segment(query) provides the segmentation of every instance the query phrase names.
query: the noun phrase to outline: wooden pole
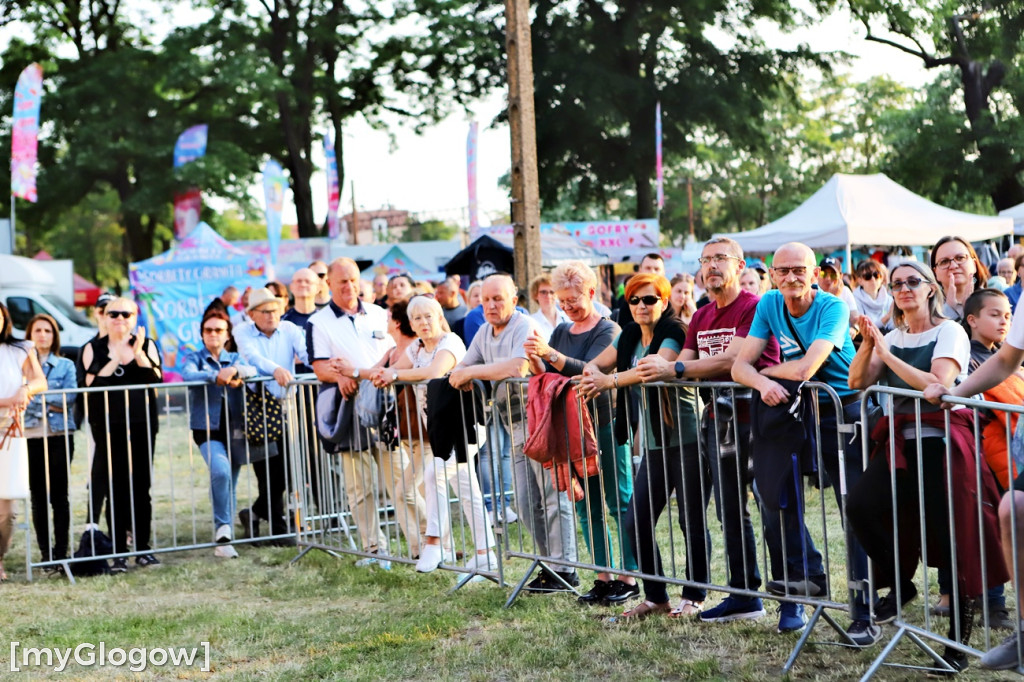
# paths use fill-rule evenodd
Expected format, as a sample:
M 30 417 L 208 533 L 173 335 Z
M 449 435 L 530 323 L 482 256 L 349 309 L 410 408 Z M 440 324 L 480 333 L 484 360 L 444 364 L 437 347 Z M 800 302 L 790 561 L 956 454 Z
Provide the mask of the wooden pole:
M 355 192 L 354 179 L 351 183 L 352 195 L 352 218 L 351 241 L 351 245 L 357 245 L 358 243 L 357 239 L 358 229 L 358 217 Z
M 529 0 L 505 0 L 507 32 L 506 39 L 508 70 L 508 106 L 511 142 L 511 214 L 514 231 L 514 263 L 516 284 L 522 290 L 527 289 L 531 280 L 542 272 L 538 174 L 532 60 L 532 46 L 529 13 Z M 519 301 L 534 310 L 537 305 L 531 301 Z

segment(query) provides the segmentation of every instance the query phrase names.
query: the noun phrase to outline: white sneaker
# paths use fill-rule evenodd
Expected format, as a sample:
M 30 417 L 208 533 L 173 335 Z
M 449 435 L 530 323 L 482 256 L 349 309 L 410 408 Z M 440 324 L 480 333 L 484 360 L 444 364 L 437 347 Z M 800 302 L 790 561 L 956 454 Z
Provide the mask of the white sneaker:
M 215 542 L 220 543 L 229 543 L 232 539 L 232 526 L 229 524 L 223 524 L 218 527 L 215 533 Z
M 489 551 L 485 554 L 475 553 L 471 559 L 465 564 L 465 568 L 470 571 L 483 572 L 492 572 L 497 570 L 497 558 L 493 551 Z
M 506 506 L 504 512 L 504 519 L 508 524 L 514 523 L 518 521 L 518 515 L 510 506 Z
M 426 544 L 421 547 L 421 552 L 420 557 L 416 564 L 415 568 L 417 572 L 426 573 L 434 571 L 443 563 L 452 563 L 454 560 L 454 554 L 448 550 L 442 550 L 441 545 Z
M 239 555 L 233 546 L 229 544 L 224 544 L 215 548 L 214 555 L 219 558 L 238 558 Z

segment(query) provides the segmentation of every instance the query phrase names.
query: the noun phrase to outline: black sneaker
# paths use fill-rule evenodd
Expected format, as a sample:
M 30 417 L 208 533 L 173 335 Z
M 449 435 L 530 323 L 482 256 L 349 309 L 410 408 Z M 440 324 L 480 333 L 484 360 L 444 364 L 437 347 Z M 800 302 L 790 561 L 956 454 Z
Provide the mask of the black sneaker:
M 542 570 L 539 575 L 525 587 L 526 591 L 534 593 L 545 593 L 568 592 L 580 584 L 578 574 L 574 571 L 570 573 L 556 572 L 557 574 L 569 587 L 565 585 L 546 570 Z
M 952 675 L 964 671 L 969 665 L 969 660 L 967 654 L 957 649 L 946 647 L 942 656 L 942 658 L 953 670 L 938 670 L 939 674 Z
M 874 622 L 879 625 L 889 623 L 895 620 L 899 611 L 897 604 L 896 592 L 894 588 L 890 593 L 880 598 L 874 605 Z M 902 588 L 902 606 L 905 606 L 916 597 L 917 593 L 916 587 L 912 584 Z
M 577 600 L 579 604 L 587 606 L 604 605 L 606 597 L 611 587 L 612 581 L 594 580 L 594 586 L 586 593 L 580 596 Z
M 867 647 L 876 643 L 881 637 L 881 630 L 879 626 L 872 624 L 868 619 L 859 619 L 853 621 L 846 631 L 846 633 L 854 645 L 858 647 Z
M 159 559 L 154 555 L 150 553 L 140 555 L 135 558 L 135 564 L 139 567 L 156 567 L 162 565 Z
M 127 560 L 123 557 L 119 558 L 115 558 L 111 560 L 110 571 L 112 573 L 126 573 L 128 569 Z
M 608 591 L 605 600 L 608 605 L 618 605 L 640 596 L 640 588 L 638 584 L 629 584 L 617 579 L 610 582 Z
M 988 613 L 988 618 L 987 623 L 984 619 L 984 613 L 979 613 L 978 624 L 982 626 L 986 626 L 991 629 L 1012 630 L 1015 626 L 1013 621 L 1010 617 L 1007 608 L 1003 607 L 990 607 Z
M 818 597 L 828 593 L 828 579 L 826 575 L 811 576 L 810 579 L 796 579 L 788 581 L 778 580 L 769 581 L 766 586 L 767 591 L 772 594 L 780 596 L 795 596 Z

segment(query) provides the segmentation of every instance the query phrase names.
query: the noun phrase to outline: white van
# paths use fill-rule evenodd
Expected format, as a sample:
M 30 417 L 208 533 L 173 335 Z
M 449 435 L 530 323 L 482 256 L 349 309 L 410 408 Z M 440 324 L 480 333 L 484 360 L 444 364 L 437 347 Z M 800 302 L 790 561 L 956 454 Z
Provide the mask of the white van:
M 60 330 L 62 352 L 72 358 L 77 357 L 79 349 L 97 333 L 97 329 L 84 314 L 74 308 L 72 304 L 58 295 L 55 279 L 47 270 L 31 259 L 9 255 L 0 255 L 0 299 L 7 307 L 11 316 L 14 334 L 17 338 L 24 338 L 26 325 L 33 316 L 42 313 L 49 314 L 56 320 Z

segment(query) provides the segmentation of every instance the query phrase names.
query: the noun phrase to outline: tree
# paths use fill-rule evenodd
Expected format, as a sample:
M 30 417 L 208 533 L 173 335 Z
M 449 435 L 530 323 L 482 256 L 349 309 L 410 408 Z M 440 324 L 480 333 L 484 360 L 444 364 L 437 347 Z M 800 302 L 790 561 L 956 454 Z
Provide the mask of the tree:
M 19 225 L 28 229 L 30 241 L 42 236 L 60 215 L 93 193 L 110 187 L 118 196 L 118 223 L 124 227 L 124 250 L 133 261 L 150 257 L 157 247 L 166 247 L 171 237 L 171 201 L 176 190 L 190 186 L 243 202 L 256 170 L 252 154 L 260 151 L 260 122 L 254 112 L 253 92 L 245 78 L 256 72 L 255 60 L 240 51 L 231 68 L 215 67 L 195 31 L 174 32 L 159 46 L 153 46 L 143 23 L 125 15 L 121 3 L 99 0 L 95 3 L 14 1 L 10 7 L 35 31 L 32 44 L 13 39 L 5 52 L 0 73 L 0 110 L 8 113 L 15 80 L 22 67 L 34 60 L 44 63 L 43 135 L 40 146 L 39 203 L 19 213 Z M 188 124 L 209 123 L 213 132 L 204 158 L 174 172 L 171 153 L 177 136 Z M 3 129 L 9 130 L 10 118 L 3 118 Z
M 422 222 L 414 222 L 410 223 L 403 233 L 402 241 L 413 241 L 446 240 L 453 238 L 458 231 L 458 227 L 440 220 L 427 220 Z
M 1020 175 L 1024 169 L 1024 155 L 1021 151 L 1024 134 L 1019 113 L 1024 105 L 1024 81 L 1021 77 L 1022 34 L 1024 27 L 1019 1 L 1001 0 L 979 3 L 972 9 L 961 4 L 937 0 L 923 0 L 891 2 L 886 0 L 850 0 L 851 9 L 867 29 L 867 40 L 887 45 L 918 58 L 926 69 L 952 69 L 959 82 L 955 110 L 952 97 L 943 109 L 967 119 L 965 125 L 948 127 L 947 131 L 961 138 L 957 145 L 967 153 L 951 167 L 941 167 L 931 163 L 930 172 L 947 176 L 942 184 L 950 186 L 956 182 L 955 178 L 969 176 L 980 183 L 978 189 L 989 196 L 996 211 L 1024 202 L 1024 184 Z

